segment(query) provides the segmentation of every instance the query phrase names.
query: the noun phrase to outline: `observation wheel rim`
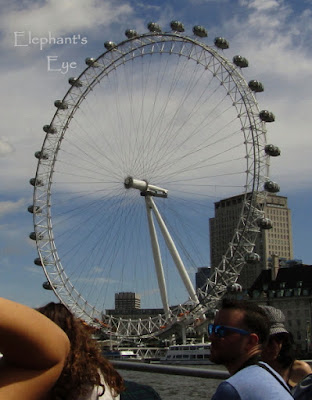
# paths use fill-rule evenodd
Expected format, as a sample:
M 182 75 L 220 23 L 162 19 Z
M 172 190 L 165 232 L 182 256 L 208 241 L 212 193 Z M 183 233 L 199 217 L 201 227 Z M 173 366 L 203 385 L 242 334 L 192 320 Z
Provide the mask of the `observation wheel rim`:
M 91 83 L 86 91 L 82 94 L 73 107 L 71 112 L 65 119 L 64 128 L 57 142 L 57 146 L 54 151 L 54 158 L 49 169 L 42 165 L 45 161 L 39 158 L 36 174 L 36 180 L 41 179 L 42 175 L 48 173 L 48 181 L 46 202 L 47 216 L 47 228 L 49 239 L 50 251 L 54 258 L 55 266 L 52 262 L 52 269 L 45 261 L 44 252 L 41 251 L 41 247 L 40 240 L 36 241 L 38 250 L 43 266 L 44 271 L 57 297 L 77 314 L 82 317 L 92 324 L 101 311 L 96 309 L 84 299 L 71 283 L 69 278 L 58 257 L 56 247 L 54 242 L 51 209 L 51 190 L 54 166 L 56 162 L 56 157 L 60 148 L 63 137 L 72 118 L 76 110 L 92 88 L 97 85 L 98 76 L 95 77 L 93 87 Z M 145 34 L 139 35 L 135 38 L 128 39 L 119 43 L 114 49 L 105 51 L 95 60 L 95 64 L 106 55 L 112 54 L 123 46 L 132 43 L 148 38 L 152 43 L 136 46 L 136 49 L 143 48 L 151 44 L 159 45 L 166 42 L 165 38 L 174 42 L 191 43 L 205 51 L 209 51 L 212 56 L 217 59 L 220 65 L 226 62 L 226 66 L 242 85 L 240 89 L 244 88 L 250 97 L 248 100 L 255 107 L 254 116 L 259 112 L 257 102 L 255 98 L 241 74 L 238 68 L 235 67 L 216 51 L 204 43 L 183 35 L 174 33 L 165 32 L 163 33 Z M 253 174 L 251 179 L 252 185 L 252 199 L 254 194 L 259 192 L 262 176 L 257 169 L 260 163 L 262 168 L 268 169 L 268 165 L 264 161 L 255 161 L 253 168 Z M 217 301 L 224 290 L 224 286 L 219 287 L 217 281 L 208 287 L 207 300 Z M 258 127 L 254 124 L 255 129 L 251 129 L 252 133 L 256 130 L 256 135 L 263 136 L 263 143 L 266 143 L 266 131 L 262 122 Z M 34 185 L 34 207 L 38 207 L 42 206 L 41 193 L 37 193 L 40 189 Z M 42 154 L 50 143 L 51 135 L 47 131 L 41 150 Z M 58 118 L 62 119 L 62 112 L 59 108 L 55 113 L 49 126 L 53 126 Z M 40 233 L 39 226 L 42 218 L 38 221 L 38 214 L 34 212 L 34 220 L 35 232 Z M 75 90 L 73 85 L 67 92 L 61 102 L 66 102 Z M 258 154 L 253 157 L 260 160 L 259 152 L 260 154 L 259 145 L 253 141 L 253 148 Z M 84 69 L 77 79 L 82 79 L 85 75 L 93 66 L 91 65 Z M 244 197 L 244 206 L 250 207 L 250 203 L 246 200 L 248 191 L 247 182 Z M 188 311 L 187 307 L 181 306 L 172 317 L 176 318 L 181 312 L 181 310 Z M 239 221 L 238 226 L 245 222 L 245 217 L 242 209 L 242 215 Z M 134 50 L 130 48 L 127 53 L 123 53 L 122 58 Z M 165 320 L 156 318 L 159 323 L 164 324 Z M 233 243 L 237 237 L 237 232 L 233 234 Z M 111 317 L 108 323 L 113 324 Z M 227 254 L 232 251 L 229 247 Z M 221 265 L 225 260 L 220 260 Z M 210 291 L 215 292 L 210 296 Z M 250 172 L 246 171 L 247 177 Z

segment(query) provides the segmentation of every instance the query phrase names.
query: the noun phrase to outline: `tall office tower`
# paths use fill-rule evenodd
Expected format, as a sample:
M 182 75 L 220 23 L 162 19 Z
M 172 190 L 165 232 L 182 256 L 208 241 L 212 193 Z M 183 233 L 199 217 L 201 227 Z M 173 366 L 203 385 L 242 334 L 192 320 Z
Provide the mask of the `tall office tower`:
M 204 286 L 207 280 L 210 276 L 211 268 L 209 267 L 200 267 L 197 270 L 196 274 L 195 272 L 195 281 L 196 289 L 201 288 Z
M 129 313 L 134 310 L 140 309 L 141 305 L 141 300 L 140 295 L 132 292 L 122 292 L 118 293 L 115 293 L 115 310 L 118 311 L 125 313 Z
M 272 259 L 272 255 L 277 255 L 280 259 L 284 259 L 288 260 L 293 259 L 293 251 L 291 217 L 291 213 L 287 204 L 287 197 L 279 196 L 275 194 L 268 194 L 263 208 L 265 217 L 270 219 L 273 225 L 272 229 L 262 229 L 257 237 L 254 251 L 261 257 L 260 262 L 255 264 L 245 266 L 241 272 L 238 282 L 245 288 L 249 288 L 263 269 L 269 269 Z M 242 207 L 243 195 L 239 195 L 233 197 L 221 200 L 215 203 L 215 216 L 209 220 L 210 228 L 210 247 L 211 267 L 217 266 L 226 250 L 233 235 L 239 219 Z M 262 201 L 261 196 L 259 196 L 259 202 Z
M 204 286 L 207 280 L 210 276 L 211 268 L 209 267 L 199 267 L 198 269 L 197 267 L 197 272 L 195 274 L 195 279 L 196 289 L 200 288 Z

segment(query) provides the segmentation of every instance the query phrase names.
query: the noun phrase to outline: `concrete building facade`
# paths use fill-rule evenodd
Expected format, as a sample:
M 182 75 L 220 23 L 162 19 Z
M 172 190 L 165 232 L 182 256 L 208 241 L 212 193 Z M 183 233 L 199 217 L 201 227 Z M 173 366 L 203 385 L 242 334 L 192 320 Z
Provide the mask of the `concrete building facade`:
M 260 262 L 252 265 L 245 266 L 241 272 L 238 282 L 245 288 L 249 288 L 263 269 L 267 269 L 271 267 L 272 259 L 274 255 L 280 259 L 291 260 L 293 256 L 291 213 L 287 203 L 287 197 L 281 196 L 274 194 L 268 194 L 264 205 L 260 204 L 262 196 L 258 197 L 259 201 L 259 205 L 264 211 L 264 216 L 272 221 L 273 226 L 272 229 L 262 229 L 257 237 L 254 251 L 260 255 Z M 228 247 L 238 223 L 241 213 L 244 196 L 240 195 L 221 200 L 215 203 L 215 216 L 209 220 L 210 236 L 210 245 L 211 267 L 217 266 Z
M 141 307 L 141 299 L 139 294 L 132 292 L 121 292 L 119 293 L 115 293 L 115 310 L 122 313 L 126 314 L 130 314 L 131 312 L 135 310 L 139 310 Z

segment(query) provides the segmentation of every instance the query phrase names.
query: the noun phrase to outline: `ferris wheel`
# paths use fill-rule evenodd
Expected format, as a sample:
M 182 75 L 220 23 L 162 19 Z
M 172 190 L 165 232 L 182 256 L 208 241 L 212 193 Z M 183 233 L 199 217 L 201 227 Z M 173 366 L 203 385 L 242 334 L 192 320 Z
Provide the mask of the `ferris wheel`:
M 253 251 L 257 233 L 269 222 L 265 217 L 257 199 L 268 191 L 278 192 L 278 185 L 269 179 L 269 158 L 279 154 L 277 146 L 267 145 L 265 123 L 274 121 L 274 115 L 267 110 L 259 111 L 255 94 L 264 90 L 262 84 L 254 79 L 247 83 L 240 71 L 249 64 L 245 57 L 235 56 L 231 62 L 223 54 L 229 46 L 224 38 L 216 38 L 213 45 L 206 44 L 207 30 L 196 25 L 191 36 L 185 35 L 182 23 L 173 20 L 170 32 L 163 32 L 155 22 L 148 25 L 149 33 L 139 34 L 133 30 L 126 30 L 126 39 L 119 43 L 105 42 L 105 51 L 98 58 L 86 58 L 87 67 L 78 77 L 69 79 L 69 88 L 63 99 L 55 101 L 56 111 L 50 123 L 43 127 L 45 136 L 41 150 L 35 154 L 38 160 L 36 176 L 29 181 L 34 187 L 33 205 L 28 210 L 33 213 L 34 229 L 30 236 L 36 243 L 39 256 L 34 262 L 43 268 L 48 280 L 43 287 L 53 290 L 58 298 L 80 317 L 91 323 L 98 323 L 110 334 L 130 336 L 152 335 L 186 315 L 198 319 L 214 306 L 229 285 L 234 285 L 244 264 L 258 260 Z M 209 218 L 213 217 L 215 201 L 242 193 L 241 213 L 227 249 L 203 286 L 195 290 L 193 278 L 197 268 L 209 265 Z M 141 307 L 160 311 L 154 316 L 132 312 L 131 318 L 118 317 L 115 294 L 140 294 Z

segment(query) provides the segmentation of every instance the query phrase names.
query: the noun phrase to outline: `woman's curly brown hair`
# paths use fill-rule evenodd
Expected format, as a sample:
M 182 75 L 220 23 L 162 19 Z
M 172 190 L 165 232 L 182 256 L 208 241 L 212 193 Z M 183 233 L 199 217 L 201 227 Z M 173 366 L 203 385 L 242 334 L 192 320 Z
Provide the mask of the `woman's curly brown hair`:
M 70 341 L 71 347 L 67 360 L 61 375 L 52 390 L 51 397 L 53 400 L 57 400 L 61 399 L 72 400 L 76 399 L 80 396 L 85 395 L 95 386 L 102 386 L 104 394 L 105 389 L 103 383 L 101 383 L 99 370 L 104 377 L 105 381 L 115 395 L 124 390 L 124 383 L 122 378 L 107 359 L 102 356 L 100 348 L 95 340 L 91 336 L 90 330 L 66 308 L 63 304 L 52 302 L 36 310 L 49 318 L 65 331 Z

